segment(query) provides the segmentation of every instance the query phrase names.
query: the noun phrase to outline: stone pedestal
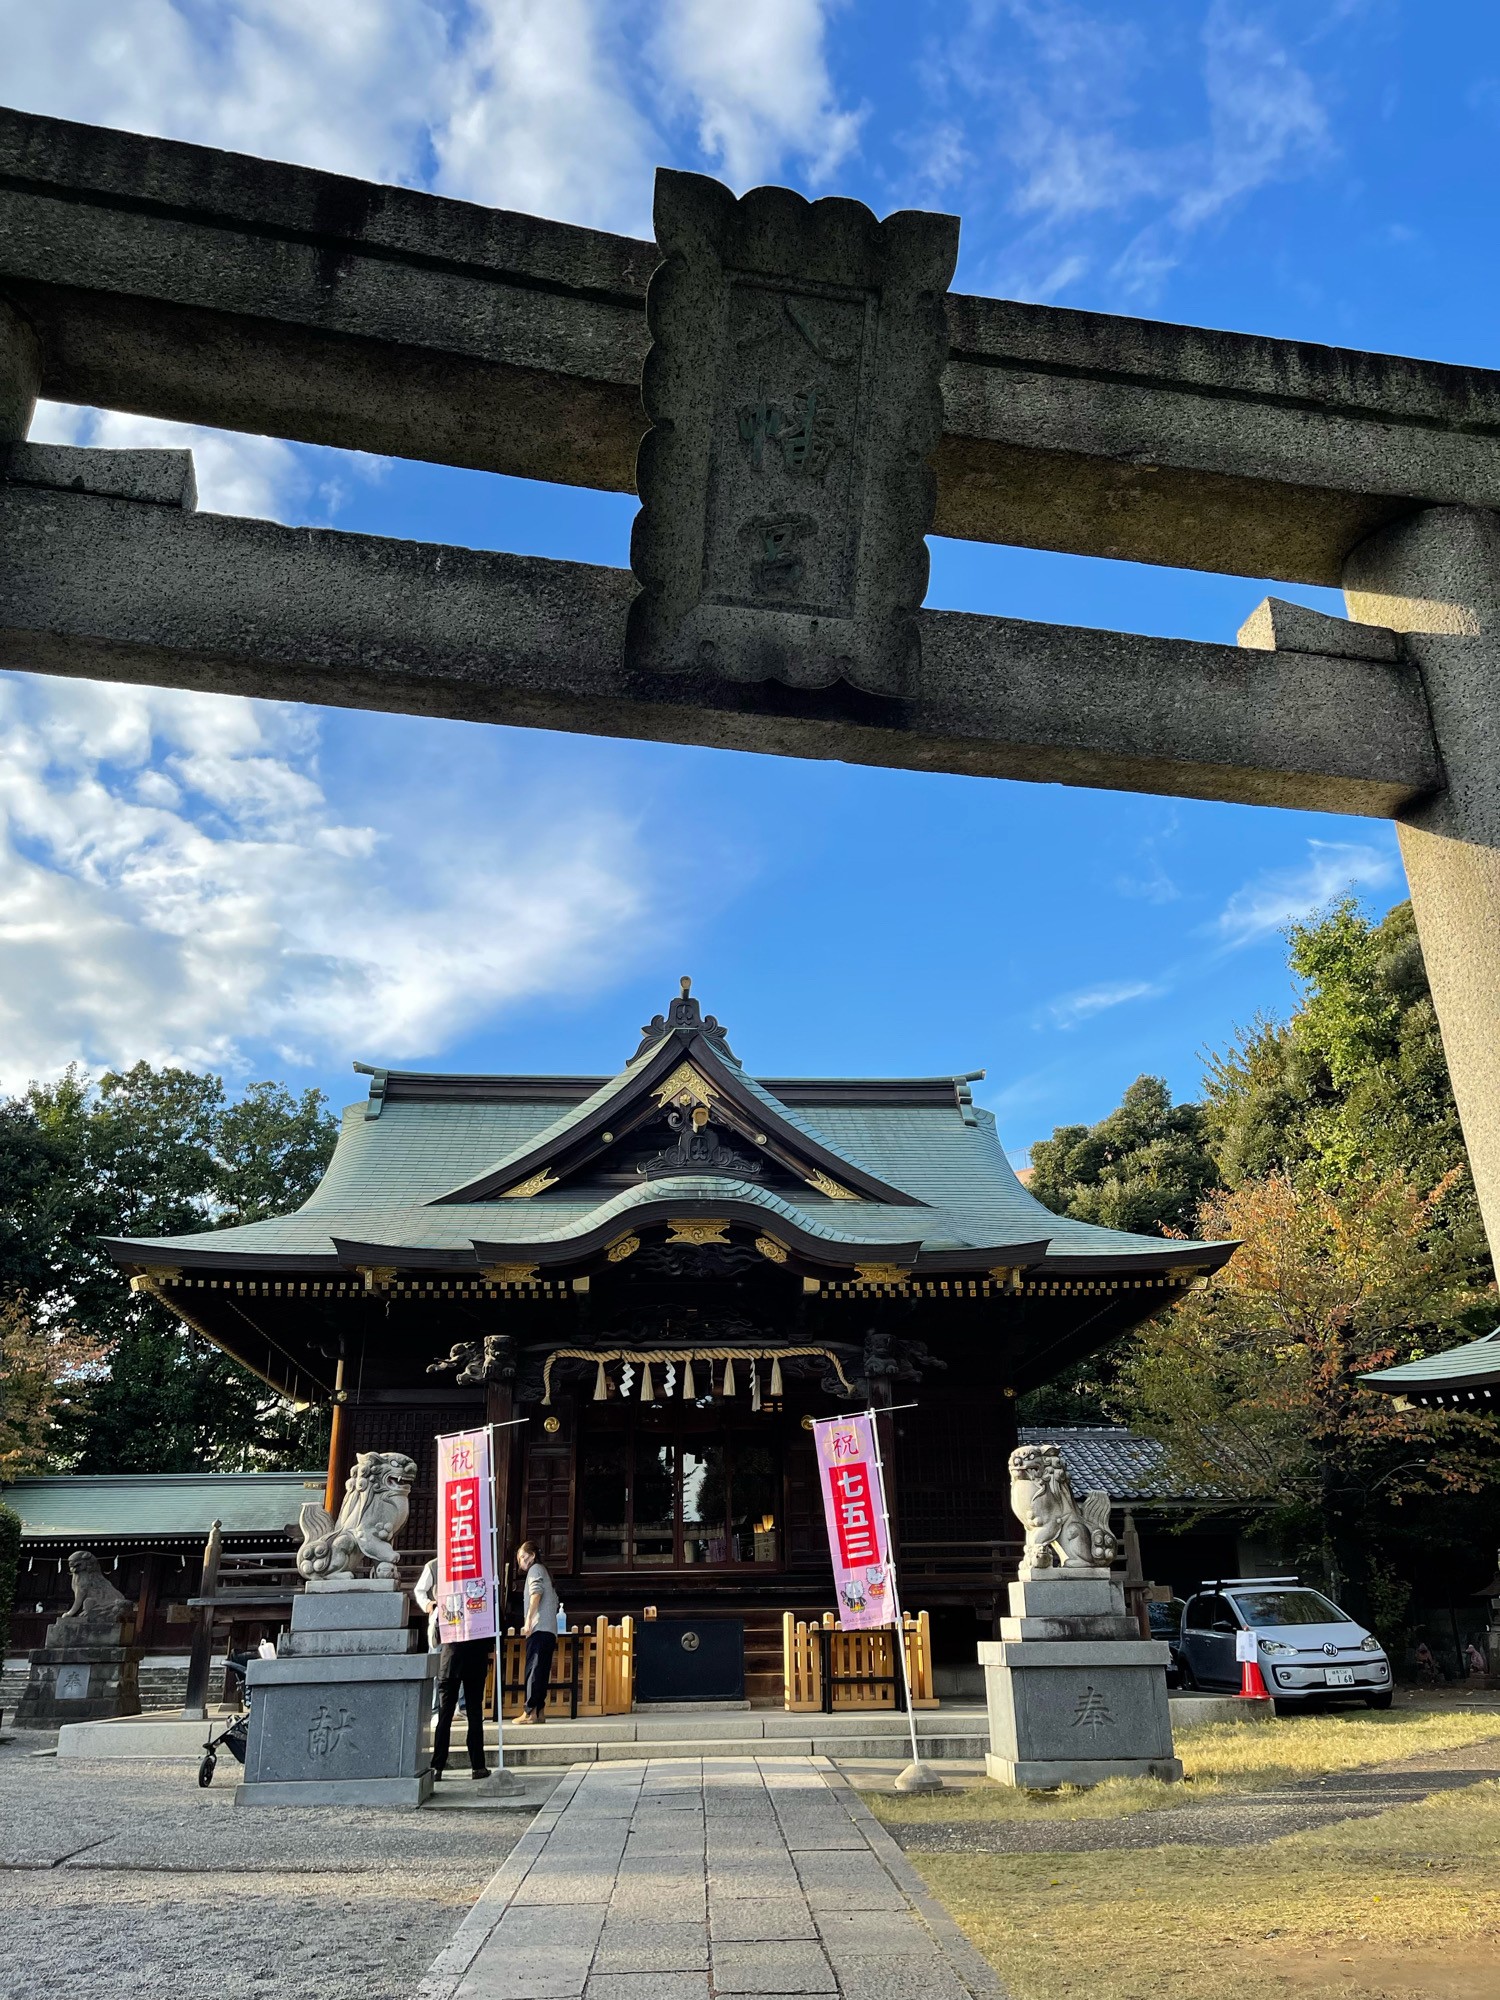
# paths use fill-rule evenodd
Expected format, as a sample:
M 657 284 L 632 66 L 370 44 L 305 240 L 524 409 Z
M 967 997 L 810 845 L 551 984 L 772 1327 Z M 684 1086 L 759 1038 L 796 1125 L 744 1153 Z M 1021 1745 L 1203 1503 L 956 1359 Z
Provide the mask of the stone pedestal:
M 31 1652 L 29 1677 L 13 1718 L 16 1728 L 54 1729 L 69 1723 L 110 1719 L 141 1714 L 138 1680 L 139 1647 L 101 1640 L 49 1643 Z
M 1164 1642 L 1141 1640 L 1135 1619 L 1125 1611 L 1123 1588 L 1106 1569 L 1073 1566 L 1027 1574 L 1010 1587 L 1011 1616 L 1001 1619 L 1001 1641 L 980 1643 L 979 1658 L 985 1674 L 991 1748 L 985 1763 L 989 1777 L 1019 1787 L 1089 1786 L 1114 1775 L 1180 1779 L 1183 1767 L 1174 1756 L 1165 1672 L 1170 1651 Z
M 341 1579 L 310 1583 L 293 1604 L 291 1628 L 275 1660 L 251 1660 L 247 1674 L 251 1713 L 244 1780 L 235 1797 L 238 1804 L 419 1806 L 431 1792 L 432 1684 L 438 1656 L 415 1646 L 419 1635 L 409 1627 L 407 1594 L 392 1582 Z

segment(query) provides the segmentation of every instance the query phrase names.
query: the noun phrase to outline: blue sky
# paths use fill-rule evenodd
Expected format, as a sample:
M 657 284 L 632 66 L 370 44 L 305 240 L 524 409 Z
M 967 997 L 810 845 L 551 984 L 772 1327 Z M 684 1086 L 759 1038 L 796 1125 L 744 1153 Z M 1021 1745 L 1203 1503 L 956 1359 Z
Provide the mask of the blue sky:
M 128 690 L 0 675 L 0 1090 L 66 1064 L 172 1059 L 319 1086 L 346 1102 L 351 1056 L 399 1066 L 611 1070 L 687 971 L 749 1065 L 766 1073 L 989 1071 L 980 1091 L 1015 1156 L 1058 1123 L 1102 1117 L 1142 1070 L 1191 1095 L 1203 1051 L 1257 1013 L 1290 1005 L 1282 927 L 1352 886 L 1378 911 L 1403 893 L 1393 830 L 1379 823 Z M 1500 127 L 1500 18 L 1492 6 L 1380 0 L 1056 0 L 774 0 L 732 11 L 716 0 L 320 0 L 0 2 L 0 100 L 28 109 L 208 142 L 644 235 L 656 163 L 712 170 L 742 189 L 760 180 L 961 214 L 960 289 L 1497 366 L 1495 167 Z M 82 442 L 193 443 L 205 506 L 372 532 L 624 564 L 633 500 L 47 406 L 33 434 Z M 1268 583 L 937 541 L 929 600 L 938 606 L 1227 640 Z

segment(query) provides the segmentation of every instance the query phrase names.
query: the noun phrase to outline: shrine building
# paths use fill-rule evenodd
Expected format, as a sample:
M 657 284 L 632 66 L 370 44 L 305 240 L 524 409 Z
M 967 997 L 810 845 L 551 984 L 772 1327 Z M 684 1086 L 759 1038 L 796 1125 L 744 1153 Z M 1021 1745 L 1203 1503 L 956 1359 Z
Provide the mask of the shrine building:
M 968 1663 L 991 1630 L 1020 1549 L 1006 1479 L 1017 1397 L 1164 1307 L 1223 1263 L 1233 1246 L 1125 1234 L 1052 1214 L 1022 1187 L 966 1077 L 753 1078 L 686 982 L 616 1076 L 443 1075 L 366 1068 L 369 1096 L 345 1111 L 339 1145 L 317 1190 L 295 1214 L 242 1226 L 107 1245 L 133 1281 L 288 1398 L 334 1405 L 330 1491 L 358 1450 L 404 1450 L 420 1467 L 402 1553 L 420 1562 L 435 1546 L 435 1435 L 496 1422 L 504 1542 L 535 1541 L 574 1621 L 643 1611 L 733 1621 L 743 1637 L 746 1695 L 780 1693 L 782 1614 L 831 1611 L 834 1598 L 809 1424 L 841 1409 L 881 1409 L 898 1569 L 906 1607 L 930 1611 L 937 1662 Z

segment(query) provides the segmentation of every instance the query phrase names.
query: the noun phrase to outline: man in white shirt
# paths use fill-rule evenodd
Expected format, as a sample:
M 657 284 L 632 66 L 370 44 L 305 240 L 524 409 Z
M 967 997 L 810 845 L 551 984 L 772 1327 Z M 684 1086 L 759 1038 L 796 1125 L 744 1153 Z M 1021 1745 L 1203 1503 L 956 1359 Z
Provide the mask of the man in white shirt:
M 524 1619 L 521 1632 L 526 1639 L 524 1709 L 520 1723 L 543 1723 L 552 1663 L 557 1641 L 559 1602 L 554 1583 L 531 1542 L 523 1542 L 517 1550 L 517 1563 L 524 1576 Z

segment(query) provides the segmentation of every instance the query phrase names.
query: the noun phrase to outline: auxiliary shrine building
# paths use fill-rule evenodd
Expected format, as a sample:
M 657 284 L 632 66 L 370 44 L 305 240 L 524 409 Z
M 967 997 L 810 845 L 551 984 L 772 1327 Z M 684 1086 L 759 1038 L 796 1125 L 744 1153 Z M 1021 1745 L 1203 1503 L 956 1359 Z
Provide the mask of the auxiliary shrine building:
M 404 1450 L 421 1468 L 402 1551 L 418 1559 L 435 1545 L 435 1434 L 496 1422 L 505 1541 L 534 1540 L 555 1577 L 572 1622 L 645 1609 L 742 1626 L 749 1695 L 779 1692 L 782 1614 L 831 1611 L 834 1599 L 809 1422 L 843 1408 L 894 1408 L 883 1424 L 899 1574 L 906 1606 L 931 1612 L 937 1662 L 972 1663 L 975 1638 L 989 1635 L 1020 1548 L 1006 1478 L 1018 1396 L 1163 1307 L 1225 1260 L 1232 1246 L 1123 1234 L 1051 1214 L 1021 1186 L 970 1087 L 976 1077 L 753 1078 L 684 982 L 615 1077 L 440 1075 L 370 1069 L 368 1099 L 348 1108 L 331 1166 L 305 1207 L 283 1218 L 186 1236 L 113 1241 L 115 1259 L 186 1321 L 290 1398 L 334 1403 L 332 1475 L 339 1485 L 356 1450 Z

